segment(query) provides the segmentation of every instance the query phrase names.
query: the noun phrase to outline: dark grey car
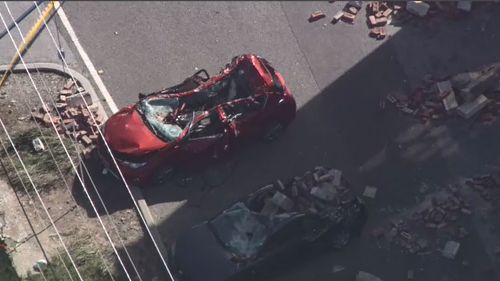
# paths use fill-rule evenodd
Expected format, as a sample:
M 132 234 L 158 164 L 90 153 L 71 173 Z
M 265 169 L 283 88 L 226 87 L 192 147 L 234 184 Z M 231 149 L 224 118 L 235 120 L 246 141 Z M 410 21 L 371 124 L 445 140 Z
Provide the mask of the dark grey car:
M 265 201 L 277 193 L 283 194 L 287 193 L 274 186 L 269 186 L 258 190 L 245 199 L 236 203 L 216 216 L 211 220 L 195 226 L 181 236 L 169 250 L 169 261 L 177 281 L 216 281 L 259 280 L 257 274 L 264 272 L 284 259 L 292 256 L 314 243 L 322 243 L 334 247 L 341 247 L 346 245 L 354 233 L 360 230 L 365 221 L 365 210 L 364 203 L 358 197 L 339 202 L 333 207 L 313 212 L 298 208 L 293 208 L 286 210 L 279 210 L 271 214 L 266 210 Z M 309 196 L 308 200 L 315 200 Z

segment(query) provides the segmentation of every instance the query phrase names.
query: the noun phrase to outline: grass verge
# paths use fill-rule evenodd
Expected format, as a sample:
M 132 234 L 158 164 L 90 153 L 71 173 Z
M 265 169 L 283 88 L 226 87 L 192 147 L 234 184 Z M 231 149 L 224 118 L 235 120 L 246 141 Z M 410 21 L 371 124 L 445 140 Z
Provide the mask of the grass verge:
M 95 249 L 92 248 L 92 243 L 90 235 L 85 237 L 81 237 L 75 242 L 69 245 L 68 249 L 81 275 L 84 280 L 101 281 L 109 281 L 113 280 L 109 274 L 102 259 L 100 259 Z M 50 281 L 73 280 L 80 280 L 74 268 L 71 264 L 69 257 L 64 253 L 63 249 L 59 249 L 62 257 L 61 259 L 56 256 L 51 258 L 51 261 L 47 268 L 43 269 L 42 274 L 30 274 L 22 281 Z M 67 267 L 72 278 L 69 277 L 66 267 Z
M 30 176 L 37 187 L 41 191 L 47 191 L 62 184 L 60 175 L 57 169 L 57 164 L 66 179 L 74 178 L 74 173 L 71 164 L 59 140 L 50 129 L 41 128 L 45 138 L 42 138 L 40 131 L 34 128 L 30 128 L 19 132 L 13 132 L 11 136 L 16 148 L 28 171 Z M 2 140 L 7 147 L 8 152 L 15 165 L 15 167 L 19 172 L 20 177 L 16 174 L 16 170 L 7 159 L 5 151 L 1 150 L 0 155 L 5 161 L 9 175 L 13 181 L 13 187 L 17 190 L 23 190 L 23 181 L 29 191 L 32 191 L 28 178 L 20 162 L 18 161 L 13 148 L 5 136 Z M 70 140 L 63 138 L 63 142 L 72 158 L 77 164 L 77 152 Z M 32 142 L 37 137 L 41 139 L 45 147 L 45 151 L 37 152 L 34 150 Z M 52 158 L 48 150 L 49 146 L 54 156 L 55 162 Z

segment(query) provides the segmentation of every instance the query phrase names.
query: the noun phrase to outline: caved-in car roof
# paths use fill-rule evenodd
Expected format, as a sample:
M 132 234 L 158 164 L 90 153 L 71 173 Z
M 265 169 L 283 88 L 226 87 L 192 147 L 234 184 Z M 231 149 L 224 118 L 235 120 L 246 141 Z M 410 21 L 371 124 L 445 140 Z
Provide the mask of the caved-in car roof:
M 260 87 L 264 82 L 255 68 L 249 61 L 243 60 L 226 76 L 218 80 L 211 84 L 208 81 L 192 91 L 188 92 L 172 94 L 164 94 L 152 95 L 140 101 L 137 106 L 137 110 L 141 113 L 154 132 L 168 142 L 175 141 L 182 133 L 185 128 L 193 118 L 197 114 L 192 112 L 202 112 L 210 110 L 219 105 L 235 100 L 248 97 L 259 93 Z

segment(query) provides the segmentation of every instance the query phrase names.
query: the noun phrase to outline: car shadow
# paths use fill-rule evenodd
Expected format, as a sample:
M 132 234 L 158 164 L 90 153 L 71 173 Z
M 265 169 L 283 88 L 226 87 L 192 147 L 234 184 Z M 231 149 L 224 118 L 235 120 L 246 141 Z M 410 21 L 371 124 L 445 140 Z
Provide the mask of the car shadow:
M 455 22 L 436 19 L 404 27 L 339 77 L 333 80 L 309 101 L 299 107 L 296 119 L 281 138 L 269 145 L 256 143 L 237 153 L 235 163 L 228 177 L 220 185 L 210 188 L 203 181 L 203 175 L 190 175 L 193 179 L 187 187 L 181 187 L 171 184 L 143 189 L 146 200 L 160 217 L 158 228 L 167 246 L 193 225 L 208 219 L 246 194 L 277 179 L 288 179 L 320 165 L 342 169 L 355 186 L 355 192 L 360 193 L 366 184 L 378 187 L 377 200 L 369 201 L 369 211 L 389 205 L 399 207 L 415 203 L 418 186 L 422 181 L 431 181 L 437 184 L 446 184 L 461 176 L 468 176 L 484 170 L 485 164 L 496 164 L 500 151 L 495 142 L 500 136 L 500 121 L 489 127 L 470 123 L 458 118 L 452 117 L 444 122 L 436 122 L 426 126 L 388 106 L 381 111 L 378 102 L 389 94 L 407 94 L 426 74 L 443 75 L 478 69 L 487 64 L 500 61 L 500 53 L 491 46 L 500 45 L 500 37 L 491 37 L 500 31 L 500 18 L 491 16 L 500 13 L 500 6 L 486 6 L 473 11 L 470 18 Z M 376 273 L 385 280 L 396 280 L 406 276 L 408 268 L 427 265 L 430 269 L 419 273 L 419 278 L 431 280 L 440 276 L 456 280 L 493 280 L 499 277 L 498 273 L 482 270 L 492 264 L 486 257 L 482 243 L 473 239 L 467 242 L 477 246 L 470 253 L 481 266 L 471 267 L 465 272 L 458 264 L 451 264 L 431 259 L 427 261 L 411 256 L 404 256 L 397 252 L 384 253 L 371 242 L 361 238 L 337 256 L 319 257 L 302 261 L 300 265 L 271 280 L 332 280 L 330 259 L 344 263 L 347 268 L 343 274 L 352 277 L 358 269 Z M 105 202 L 109 209 L 131 208 L 130 198 L 117 181 L 101 180 L 100 185 L 106 197 Z M 151 243 L 148 237 L 128 247 L 142 247 Z M 373 211 L 367 225 L 373 225 L 373 221 L 384 220 Z M 175 206 L 161 206 L 166 202 L 176 202 Z M 79 193 L 81 188 L 75 185 L 74 192 Z M 306 56 L 323 55 L 306 52 Z M 82 196 L 81 207 L 86 204 Z M 165 274 L 161 280 L 169 280 Z

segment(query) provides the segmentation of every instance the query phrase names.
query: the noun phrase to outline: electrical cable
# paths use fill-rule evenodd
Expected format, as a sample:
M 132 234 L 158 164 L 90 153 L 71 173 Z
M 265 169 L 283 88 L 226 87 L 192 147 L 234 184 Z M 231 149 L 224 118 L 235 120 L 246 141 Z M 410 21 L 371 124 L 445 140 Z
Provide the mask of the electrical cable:
M 143 281 L 125 245 L 123 240 L 118 232 L 118 228 L 114 222 L 93 180 L 91 180 L 92 186 L 105 210 L 108 217 L 108 220 L 112 223 L 113 229 L 115 233 L 119 239 L 119 241 L 132 265 L 133 268 L 140 281 Z M 47 144 L 48 149 L 51 156 L 54 161 L 63 181 L 68 192 L 71 196 L 74 202 L 76 203 L 76 200 L 71 192 L 68 184 L 52 152 L 38 123 L 35 122 L 37 127 L 41 134 L 43 139 Z M 41 77 L 41 74 L 38 67 L 34 66 L 46 91 L 50 93 L 50 90 L 45 82 Z M 109 274 L 113 278 L 102 256 L 97 246 L 97 250 Z M 79 157 L 81 165 L 83 165 L 88 176 L 91 179 L 90 174 L 88 170 L 84 161 L 81 161 L 80 157 Z M 78 150 L 76 141 L 70 138 L 69 138 L 73 145 L 76 152 Z M 18 24 L 16 24 L 17 29 L 20 34 L 22 39 L 24 40 L 24 36 Z M 4 3 L 8 12 L 11 17 L 13 16 L 6 2 Z M 55 101 L 51 95 L 50 98 L 53 106 L 55 107 Z M 58 110 L 56 110 L 59 117 L 62 121 L 62 116 Z M 81 212 L 77 209 L 78 214 L 82 217 Z M 95 216 L 100 216 L 97 212 Z M 28 105 L 28 109 L 32 106 Z M 79 85 L 75 85 L 76 88 Z
M 0 117 L 0 123 L 5 133 L 8 138 L 11 145 L 28 178 L 28 179 L 32 186 L 37 196 L 40 201 L 41 205 L 48 217 L 55 231 L 57 236 L 61 243 L 73 266 L 80 280 L 83 281 L 83 279 L 79 271 L 64 242 L 52 218 L 35 185 L 32 180 L 31 176 L 30 176 L 28 171 L 15 146 L 4 124 L 2 119 Z M 3 18 L 0 13 L 1 18 L 4 23 Z
M 55 125 L 51 115 L 49 113 L 49 118 L 52 125 L 66 154 L 68 157 L 72 166 L 75 171 L 78 178 L 81 183 L 86 195 L 88 197 L 93 209 L 97 212 L 97 210 L 87 190 L 83 181 L 78 173 L 75 165 L 69 154 L 59 133 Z M 45 108 L 47 107 L 41 96 L 41 95 L 25 63 L 24 59 L 17 46 L 14 40 L 10 31 L 8 33 L 13 45 L 14 45 L 22 63 L 39 98 Z M 110 241 L 114 251 L 117 253 L 117 251 L 110 237 L 108 232 L 105 227 L 99 215 L 97 217 L 102 226 L 105 230 L 106 235 Z M 117 257 L 127 276 L 129 280 L 131 280 L 130 276 L 123 263 L 123 262 L 118 254 Z M 4 25 L 6 26 L 5 20 L 0 12 L 0 17 Z M 81 280 L 81 276 L 77 269 L 77 273 Z M 70 258 L 74 264 L 74 260 L 70 257 Z M 31 177 L 29 177 L 29 178 L 31 182 Z M 38 10 L 38 4 L 37 7 Z
M 157 243 L 153 236 L 149 227 L 143 215 L 127 182 L 124 177 L 112 152 L 109 146 L 102 133 L 101 129 L 97 125 L 97 129 L 100 135 L 103 136 L 103 142 L 120 176 L 129 194 L 130 195 L 140 217 L 143 222 L 148 233 L 156 249 L 165 268 L 166 269 L 171 280 L 175 280 L 172 275 L 171 271 L 166 262 L 165 258 L 161 252 Z M 65 65 L 68 69 L 71 77 L 76 82 L 72 73 L 66 61 L 62 56 L 61 50 L 57 46 L 55 39 L 46 21 L 44 20 L 45 27 L 53 41 Z M 89 105 L 84 98 L 82 92 L 78 91 L 81 96 L 86 107 L 89 109 Z M 93 115 L 90 116 L 96 125 L 97 123 Z M 42 12 L 37 4 L 37 9 L 41 16 Z

